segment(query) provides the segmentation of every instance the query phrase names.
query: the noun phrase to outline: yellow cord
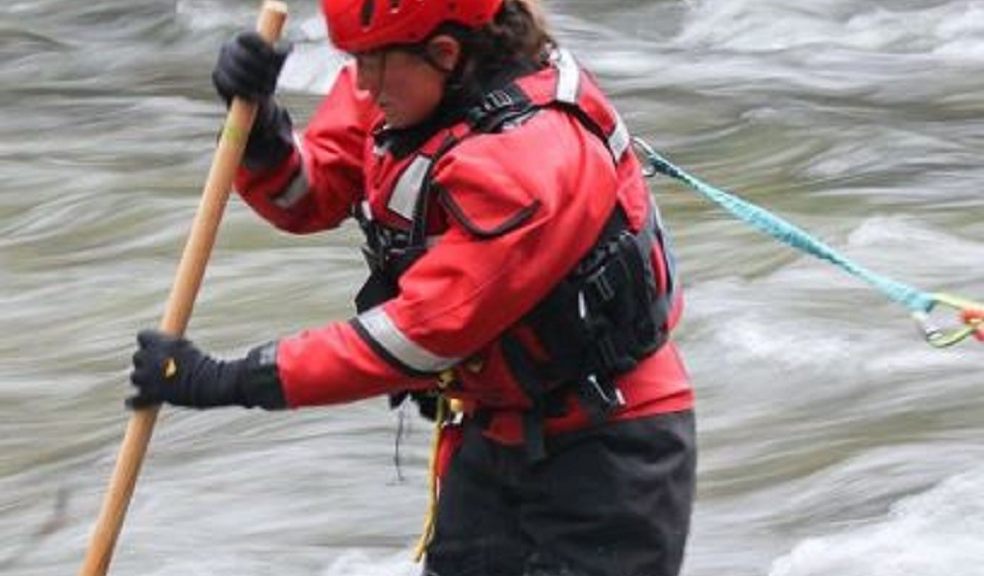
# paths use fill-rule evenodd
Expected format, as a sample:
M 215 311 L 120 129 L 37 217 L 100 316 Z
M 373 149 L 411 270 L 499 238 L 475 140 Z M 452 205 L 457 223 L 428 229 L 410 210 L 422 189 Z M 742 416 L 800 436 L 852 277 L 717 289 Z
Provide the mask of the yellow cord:
M 439 486 L 438 477 L 439 455 L 441 444 L 442 429 L 449 420 L 449 415 L 455 413 L 461 413 L 463 409 L 462 403 L 458 400 L 448 398 L 442 394 L 438 397 L 435 421 L 435 430 L 433 435 L 429 465 L 429 500 L 424 520 L 423 530 L 414 551 L 414 562 L 420 562 L 425 554 L 427 547 L 433 538 L 436 522 Z M 443 392 L 453 385 L 455 381 L 455 375 L 453 370 L 449 369 L 438 375 L 438 389 Z
M 419 563 L 422 559 L 429 544 L 433 537 L 436 520 L 438 492 L 438 454 L 440 447 L 441 432 L 446 416 L 447 402 L 443 396 L 438 399 L 435 430 L 432 443 L 429 467 L 429 501 L 424 520 L 423 530 L 414 552 L 414 561 Z

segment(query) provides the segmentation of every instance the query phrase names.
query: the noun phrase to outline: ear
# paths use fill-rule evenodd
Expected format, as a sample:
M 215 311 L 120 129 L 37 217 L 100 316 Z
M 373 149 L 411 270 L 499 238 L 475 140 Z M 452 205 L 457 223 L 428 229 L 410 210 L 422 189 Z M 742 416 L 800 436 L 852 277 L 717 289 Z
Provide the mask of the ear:
M 439 69 L 445 73 L 450 74 L 456 67 L 461 57 L 461 44 L 450 35 L 442 34 L 434 37 L 427 44 L 426 49 L 429 61 Z

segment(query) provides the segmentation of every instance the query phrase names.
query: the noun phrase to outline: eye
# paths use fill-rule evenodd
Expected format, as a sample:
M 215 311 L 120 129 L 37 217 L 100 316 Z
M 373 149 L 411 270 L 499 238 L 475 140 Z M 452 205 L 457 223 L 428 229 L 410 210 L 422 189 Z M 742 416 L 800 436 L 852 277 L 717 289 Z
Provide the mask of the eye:
M 361 73 L 371 75 L 377 74 L 382 70 L 385 53 L 381 50 L 370 51 L 354 54 L 357 66 Z
M 357 65 L 362 66 L 369 64 L 374 58 L 374 54 L 370 53 L 358 53 L 354 55 Z

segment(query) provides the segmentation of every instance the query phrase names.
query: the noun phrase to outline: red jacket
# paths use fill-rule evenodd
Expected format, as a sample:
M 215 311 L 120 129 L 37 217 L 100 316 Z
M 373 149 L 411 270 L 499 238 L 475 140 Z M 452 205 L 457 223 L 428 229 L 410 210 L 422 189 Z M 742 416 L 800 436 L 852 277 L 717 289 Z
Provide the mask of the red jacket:
M 438 196 L 428 215 L 428 251 L 400 277 L 398 296 L 348 322 L 336 322 L 280 340 L 276 362 L 290 407 L 343 403 L 404 390 L 433 388 L 437 381 L 430 375 L 452 367 L 460 385 L 448 393 L 492 414 L 487 434 L 505 443 L 522 442 L 522 412 L 531 405 L 512 377 L 502 357 L 498 340 L 571 271 L 592 246 L 618 201 L 634 232 L 644 226 L 652 204 L 622 123 L 589 77 L 568 58 L 552 67 L 519 80 L 530 87 L 553 85 L 590 115 L 610 124 L 608 143 L 591 132 L 573 114 L 560 107 L 544 107 L 512 129 L 470 137 L 439 158 L 430 173 Z M 375 148 L 373 134 L 384 125 L 382 113 L 355 85 L 355 68 L 346 66 L 317 112 L 292 154 L 278 166 L 255 174 L 241 167 L 235 186 L 245 201 L 264 218 L 285 231 L 302 234 L 334 228 L 359 209 L 390 228 L 405 230 L 411 226 L 410 200 L 430 154 L 447 135 L 465 129 L 460 125 L 443 129 L 420 148 L 424 152 L 401 159 Z M 614 417 L 622 419 L 692 408 L 692 392 L 676 347 L 671 341 L 617 381 L 627 403 Z M 575 429 L 588 421 L 572 397 L 568 415 L 546 421 L 547 433 Z M 664 286 L 670 273 L 657 246 L 652 259 Z M 675 324 L 681 309 L 678 290 L 670 325 Z

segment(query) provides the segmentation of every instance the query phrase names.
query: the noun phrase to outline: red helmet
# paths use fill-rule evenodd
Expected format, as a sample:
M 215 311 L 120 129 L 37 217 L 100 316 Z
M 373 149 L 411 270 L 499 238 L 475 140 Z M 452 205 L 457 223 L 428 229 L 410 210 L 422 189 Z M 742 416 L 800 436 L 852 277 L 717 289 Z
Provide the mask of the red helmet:
M 412 44 L 424 40 L 443 22 L 456 22 L 472 28 L 478 28 L 492 21 L 504 0 L 322 0 L 322 7 L 333 44 L 341 50 L 352 53 L 367 51 L 395 44 Z

